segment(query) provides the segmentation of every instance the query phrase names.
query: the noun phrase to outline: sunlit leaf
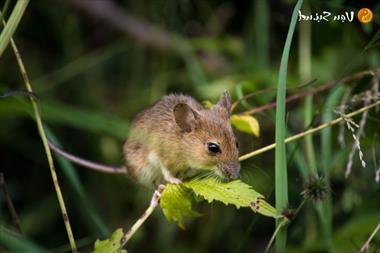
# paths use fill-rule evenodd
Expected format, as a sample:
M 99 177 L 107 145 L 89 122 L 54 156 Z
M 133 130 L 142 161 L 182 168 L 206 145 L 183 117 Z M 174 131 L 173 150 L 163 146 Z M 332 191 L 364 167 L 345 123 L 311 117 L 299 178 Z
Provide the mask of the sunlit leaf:
M 186 217 L 197 217 L 201 215 L 201 214 L 197 212 L 192 210 L 191 196 L 188 190 L 179 185 L 168 184 L 162 194 L 160 201 L 160 205 L 163 210 L 164 214 L 168 221 L 173 221 L 177 222 L 178 226 L 185 230 L 185 226 L 184 219 Z
M 203 108 L 210 109 L 215 106 L 214 105 L 214 104 L 209 101 L 209 100 L 206 100 L 202 101 L 202 105 L 205 107 Z
M 193 190 L 195 194 L 203 197 L 209 202 L 215 201 L 219 201 L 227 205 L 231 204 L 236 206 L 236 208 L 245 207 L 251 207 L 253 211 L 257 212 L 263 215 L 271 217 L 276 217 L 276 211 L 271 205 L 264 201 L 264 197 L 259 193 L 252 189 L 252 187 L 239 180 L 235 180 L 230 182 L 221 182 L 217 179 L 213 178 L 206 178 L 202 179 L 196 179 L 185 183 L 185 185 Z
M 251 134 L 256 135 L 254 136 L 259 137 L 260 133 L 260 128 L 257 119 L 249 115 L 232 115 L 230 120 L 232 125 L 237 129 L 240 131 Z
M 112 233 L 111 238 L 104 240 L 96 240 L 94 249 L 93 253 L 127 253 L 127 251 L 123 249 L 121 249 L 121 240 L 123 236 L 123 231 L 120 227 L 119 229 L 115 230 L 113 234 Z

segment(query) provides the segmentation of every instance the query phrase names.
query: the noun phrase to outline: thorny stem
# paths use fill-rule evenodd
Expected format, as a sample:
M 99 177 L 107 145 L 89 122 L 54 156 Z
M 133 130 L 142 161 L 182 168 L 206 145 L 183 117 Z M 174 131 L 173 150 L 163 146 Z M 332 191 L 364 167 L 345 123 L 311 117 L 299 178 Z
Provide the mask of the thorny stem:
M 334 125 L 340 122 L 346 118 L 350 118 L 354 116 L 369 110 L 374 107 L 375 107 L 380 104 L 380 100 L 377 100 L 377 101 L 373 103 L 363 107 L 344 116 L 345 117 L 340 117 L 336 119 L 326 123 L 322 124 L 317 127 L 313 128 L 292 136 L 285 139 L 285 143 L 287 143 L 301 138 L 307 135 L 312 134 L 319 131 L 323 129 Z M 274 143 L 269 145 L 251 152 L 246 154 L 239 157 L 239 160 L 242 161 L 258 155 L 267 151 L 274 149 L 277 145 Z
M 376 74 L 380 69 L 375 69 L 373 70 L 368 70 L 355 73 L 351 75 L 345 77 L 337 81 L 334 81 L 326 83 L 315 88 L 298 93 L 290 96 L 286 98 L 286 103 L 289 103 L 307 96 L 318 93 L 331 88 L 341 83 L 345 83 L 354 80 L 362 78 L 368 75 L 375 76 Z M 250 114 L 251 115 L 265 111 L 276 107 L 276 103 L 274 100 L 274 102 L 255 108 L 239 113 L 239 115 L 246 115 Z
M 41 116 L 39 113 L 39 109 L 37 104 L 35 100 L 31 97 L 30 99 L 32 104 L 37 125 L 38 131 L 42 140 L 49 166 L 55 189 L 63 218 L 71 248 L 72 252 L 74 253 L 78 252 L 77 249 L 67 212 L 62 193 L 60 188 L 58 179 L 50 148 L 49 148 L 46 135 L 43 126 Z M 14 41 L 11 37 L 10 41 L 15 55 L 26 87 L 29 92 L 33 93 L 33 91 L 30 83 L 29 78 L 20 54 Z M 4 18 L 2 21 L 5 26 L 6 24 Z
M 123 248 L 129 240 L 136 232 L 142 225 L 145 221 L 153 212 L 159 202 L 161 197 L 161 193 L 162 193 L 164 189 L 164 185 L 160 185 L 156 191 L 154 192 L 149 206 L 141 216 L 126 233 L 125 233 L 120 242 L 120 248 Z
M 380 228 L 380 223 L 379 223 L 372 233 L 368 239 L 364 244 L 359 252 L 359 253 L 366 252 L 368 251 L 370 244 L 371 241 Z

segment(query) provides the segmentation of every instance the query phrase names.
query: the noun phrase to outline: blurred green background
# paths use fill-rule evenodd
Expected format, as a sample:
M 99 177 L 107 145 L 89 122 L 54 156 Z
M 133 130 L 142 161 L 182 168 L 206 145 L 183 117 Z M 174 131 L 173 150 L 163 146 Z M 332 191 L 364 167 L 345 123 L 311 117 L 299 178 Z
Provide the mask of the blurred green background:
M 241 112 L 275 101 L 279 63 L 295 1 L 240 1 L 168 0 L 164 1 L 108 0 L 33 0 L 29 4 L 14 37 L 28 71 L 34 91 L 38 94 L 44 122 L 48 126 L 49 132 L 67 150 L 82 157 L 108 164 L 118 165 L 123 163 L 121 146 L 128 135 L 129 124 L 134 115 L 166 94 L 174 92 L 192 95 L 200 101 L 207 100 L 215 102 L 224 89 L 228 89 L 235 100 L 244 95 L 261 90 L 265 91 L 241 103 L 235 112 Z M 297 207 L 301 201 L 305 178 L 300 167 L 316 166 L 319 172 L 332 171 L 328 176 L 331 190 L 330 220 L 318 213 L 318 204 L 308 201 L 289 228 L 288 239 L 288 252 L 357 252 L 380 220 L 380 184 L 375 182 L 375 171 L 380 165 L 379 114 L 373 109 L 368 115 L 361 146 L 367 166 L 363 169 L 356 153 L 353 162 L 353 173 L 346 179 L 344 174 L 349 155 L 354 143 L 351 135 L 346 131 L 346 146 L 340 147 L 338 143 L 339 126 L 334 127 L 323 136 L 318 134 L 314 136 L 314 164 L 307 155 L 304 140 L 288 144 L 289 196 L 291 208 Z M 0 252 L 71 252 L 68 242 L 42 144 L 32 117 L 29 101 L 19 97 L 0 99 L 0 172 L 4 173 L 7 189 L 19 215 L 23 237 L 18 237 L 7 207 L 4 194 L 0 193 Z M 369 6 L 375 14 L 371 24 L 360 24 L 355 16 L 353 22 L 298 22 L 288 65 L 288 95 L 361 71 L 378 68 L 380 64 L 379 38 L 380 8 L 378 1 L 313 1 L 304 1 L 302 9 L 304 13 L 321 13 L 326 10 L 336 15 Z M 199 203 L 196 208 L 204 214 L 201 218 L 189 220 L 185 232 L 166 220 L 159 208 L 127 245 L 129 252 L 201 253 L 206 252 L 263 252 L 274 230 L 274 220 L 218 203 L 213 204 Z M 103 174 L 77 167 L 58 157 L 56 161 L 58 174 L 76 240 L 82 252 L 89 252 L 96 238 L 105 238 L 118 227 L 128 228 L 141 214 L 149 202 L 151 191 L 138 185 L 125 176 Z M 311 125 L 316 125 L 329 118 L 338 117 L 332 112 L 346 93 L 349 98 L 358 93 L 374 88 L 369 77 L 350 85 L 340 84 L 338 89 L 332 89 L 314 96 L 311 121 L 304 125 L 305 117 L 303 99 L 288 106 L 288 134 L 299 132 Z M 274 203 L 272 193 L 274 185 L 274 152 L 270 151 L 243 163 L 243 178 Z M 274 109 L 255 115 L 260 123 L 262 135 L 258 138 L 238 132 L 242 154 L 274 142 Z M 25 88 L 10 45 L 0 59 L 0 92 Z M 1 0 L 0 7 L 9 2 L 9 8 L 4 14 L 7 19 L 16 1 Z M 373 240 L 373 250 L 380 250 L 380 234 Z

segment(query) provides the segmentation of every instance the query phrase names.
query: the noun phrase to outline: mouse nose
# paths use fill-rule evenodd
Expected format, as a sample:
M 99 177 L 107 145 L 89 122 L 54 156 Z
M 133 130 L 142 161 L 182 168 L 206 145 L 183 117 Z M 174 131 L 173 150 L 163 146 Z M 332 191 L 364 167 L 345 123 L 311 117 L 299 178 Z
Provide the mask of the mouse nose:
M 239 179 L 240 177 L 240 163 L 227 163 L 223 165 L 220 168 L 223 173 L 227 178 L 232 179 Z

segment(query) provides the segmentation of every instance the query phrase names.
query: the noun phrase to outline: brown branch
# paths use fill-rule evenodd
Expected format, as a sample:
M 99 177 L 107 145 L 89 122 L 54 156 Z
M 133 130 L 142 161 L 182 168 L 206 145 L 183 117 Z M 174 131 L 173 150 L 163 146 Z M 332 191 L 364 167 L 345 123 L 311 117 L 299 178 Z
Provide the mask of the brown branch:
M 6 202 L 7 206 L 12 218 L 14 225 L 19 233 L 22 234 L 21 226 L 20 224 L 20 220 L 15 208 L 15 207 L 8 191 L 6 185 L 3 173 L 0 173 L 0 188 L 2 189 Z
M 369 70 L 358 72 L 348 76 L 342 78 L 342 79 L 335 81 L 328 82 L 315 88 L 308 90 L 289 96 L 285 99 L 287 104 L 289 103 L 305 97 L 311 95 L 327 90 L 341 83 L 345 83 L 354 80 L 356 80 L 368 75 L 375 76 L 380 71 L 380 67 L 379 69 Z M 260 107 L 251 109 L 238 114 L 242 115 L 246 115 L 248 114 L 252 115 L 254 114 L 263 112 L 269 109 L 275 108 L 276 106 L 276 101 L 269 103 Z
M 149 47 L 163 49 L 175 49 L 175 45 L 172 34 L 156 27 L 139 18 L 134 16 L 120 6 L 116 5 L 112 0 L 68 0 L 72 5 L 85 12 L 90 16 L 103 20 L 105 23 L 127 35 L 142 44 Z

